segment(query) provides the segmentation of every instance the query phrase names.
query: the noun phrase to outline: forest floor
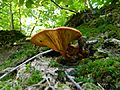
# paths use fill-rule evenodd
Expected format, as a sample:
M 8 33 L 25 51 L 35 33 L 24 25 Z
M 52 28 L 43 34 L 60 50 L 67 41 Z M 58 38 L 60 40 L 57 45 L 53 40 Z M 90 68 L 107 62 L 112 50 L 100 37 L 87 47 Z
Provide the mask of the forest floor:
M 112 15 L 112 16 L 108 14 L 106 15 L 101 16 L 93 20 L 83 24 L 77 27 L 76 28 L 82 32 L 83 36 L 85 36 L 87 40 L 87 41 L 96 40 L 99 42 L 93 45 L 94 52 L 90 57 L 83 59 L 76 65 L 68 66 L 70 65 L 63 65 L 59 64 L 56 60 L 60 57 L 63 61 L 65 59 L 61 58 L 61 56 L 52 54 L 41 56 L 41 55 L 34 58 L 29 62 L 25 64 L 21 65 L 23 62 L 27 60 L 33 56 L 37 54 L 45 51 L 49 49 L 50 48 L 36 46 L 27 41 L 25 36 L 18 31 L 0 31 L 0 43 L 0 77 L 15 68 L 15 67 L 20 65 L 20 67 L 15 70 L 7 75 L 7 76 L 0 80 L 0 89 L 3 90 L 52 90 L 83 90 L 81 89 L 88 90 L 120 90 L 120 37 L 120 8 L 111 11 Z

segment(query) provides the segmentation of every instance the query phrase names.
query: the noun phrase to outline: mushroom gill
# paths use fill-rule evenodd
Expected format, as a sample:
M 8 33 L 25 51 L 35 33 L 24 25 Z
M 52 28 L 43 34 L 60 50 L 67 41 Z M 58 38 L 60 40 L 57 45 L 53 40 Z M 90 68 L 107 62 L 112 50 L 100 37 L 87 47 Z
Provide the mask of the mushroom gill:
M 71 41 L 75 40 L 81 37 L 82 35 L 80 31 L 70 27 L 58 27 L 60 28 L 49 29 L 45 29 L 36 34 L 31 38 L 31 42 L 36 45 L 39 46 L 46 46 L 58 52 L 59 52 L 64 56 L 68 47 L 68 45 L 69 45 Z

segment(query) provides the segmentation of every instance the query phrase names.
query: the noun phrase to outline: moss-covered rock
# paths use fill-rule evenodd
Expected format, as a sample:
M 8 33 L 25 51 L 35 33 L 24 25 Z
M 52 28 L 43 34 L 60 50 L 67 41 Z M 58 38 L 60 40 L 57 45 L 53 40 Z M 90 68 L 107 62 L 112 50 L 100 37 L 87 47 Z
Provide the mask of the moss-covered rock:
M 10 31 L 6 30 L 7 31 L 0 30 L 0 38 L 1 36 L 0 41 L 0 47 L 5 46 L 8 44 L 10 45 L 19 40 L 24 38 L 26 36 L 19 31 L 13 30 Z

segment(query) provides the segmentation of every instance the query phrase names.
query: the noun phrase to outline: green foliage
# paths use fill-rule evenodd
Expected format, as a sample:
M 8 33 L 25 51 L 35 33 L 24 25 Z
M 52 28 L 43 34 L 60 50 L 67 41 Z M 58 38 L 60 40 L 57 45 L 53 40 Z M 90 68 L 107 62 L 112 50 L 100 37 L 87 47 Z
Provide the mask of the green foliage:
M 95 85 L 96 84 L 90 83 L 86 83 L 82 85 L 82 88 L 84 88 L 84 90 L 101 90 L 101 88 L 100 87 Z
M 27 0 L 26 2 L 26 6 L 27 8 L 31 8 L 33 6 L 31 5 L 35 3 L 31 0 Z
M 22 6 L 23 5 L 25 0 L 19 0 L 19 5 Z
M 26 83 L 27 85 L 31 85 L 36 84 L 42 80 L 42 76 L 41 72 L 37 70 L 33 70 L 31 73 L 31 76 L 27 79 Z
M 31 68 L 31 64 L 29 63 L 27 64 L 26 65 L 26 71 L 28 71 L 29 72 Z
M 14 72 L 13 72 L 9 74 L 0 81 L 4 81 L 2 82 L 9 80 L 10 80 L 15 78 L 16 74 L 15 70 Z
M 109 2 L 113 3 L 113 1 L 111 0 L 88 0 L 89 3 L 88 5 L 87 0 L 65 0 L 67 1 L 61 0 L 16 0 L 18 1 L 14 0 L 11 2 L 12 6 L 12 11 L 15 29 L 20 30 L 22 28 L 25 32 L 30 33 L 32 29 L 38 30 L 39 30 L 44 27 L 53 27 L 64 26 L 66 21 L 67 21 L 67 18 L 73 14 L 77 13 L 90 8 L 89 6 L 90 3 L 93 8 L 93 6 L 100 7 L 101 7 L 105 5 L 111 3 Z M 1 18 L 0 18 L 2 22 L 0 22 L 0 29 L 10 29 L 11 24 L 10 19 L 9 9 L 10 10 L 9 4 L 10 4 L 9 0 L 2 0 L 0 3 L 2 7 L 1 9 L 2 11 Z M 120 2 L 115 0 L 114 2 Z M 53 3 L 54 2 L 56 3 Z
M 81 62 L 81 64 L 80 65 L 76 67 L 76 81 L 81 82 L 96 82 L 100 83 L 106 88 L 108 85 L 111 88 L 115 88 L 115 86 L 118 82 L 119 84 L 120 76 L 119 78 L 120 74 L 120 58 L 110 58 L 108 59 L 101 59 L 93 61 L 89 60 Z
M 49 64 L 50 67 L 57 67 L 61 65 L 56 61 L 54 60 L 51 60 Z
M 17 80 L 13 80 L 13 81 L 12 83 L 12 79 L 10 79 L 6 81 L 0 81 L 0 89 L 3 90 L 22 90 L 22 87 Z M 14 86 L 13 84 L 14 82 Z
M 64 78 L 66 75 L 64 71 L 65 70 L 59 70 L 57 71 L 58 75 L 58 80 L 62 82 L 64 82 Z
M 29 68 L 29 70 L 26 70 L 24 73 L 24 74 L 29 73 L 30 73 L 30 76 L 25 79 L 23 75 L 21 78 L 20 78 L 16 80 L 17 79 L 13 78 L 13 74 L 11 72 L 11 75 L 10 73 L 8 77 L 7 75 L 4 79 L 3 78 L 1 82 L 0 80 L 0 90 L 21 90 L 26 86 L 27 86 L 31 85 L 36 84 L 42 80 L 43 78 L 42 77 L 42 73 L 40 71 L 33 69 L 35 68 L 30 68 L 30 64 L 28 64 L 26 65 L 27 69 Z

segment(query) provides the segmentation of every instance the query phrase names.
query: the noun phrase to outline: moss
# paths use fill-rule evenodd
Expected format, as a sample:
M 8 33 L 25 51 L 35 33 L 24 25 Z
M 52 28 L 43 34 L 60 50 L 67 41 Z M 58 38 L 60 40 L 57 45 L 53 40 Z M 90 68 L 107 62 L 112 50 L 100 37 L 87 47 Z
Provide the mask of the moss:
M 101 36 L 100 34 L 104 34 L 102 35 L 104 37 L 103 35 L 106 35 L 106 38 L 117 38 L 117 39 L 120 39 L 120 28 L 117 28 L 117 27 L 111 24 L 104 24 L 96 28 L 93 27 L 90 27 L 85 25 L 81 25 L 81 26 L 77 27 L 78 30 L 80 30 L 82 32 L 83 36 L 87 36 L 88 38 L 92 38 L 92 37 L 98 37 L 98 36 Z M 107 34 L 107 35 L 106 35 Z
M 60 65 L 57 61 L 53 60 L 51 60 L 49 64 L 50 67 L 59 67 Z
M 22 89 L 26 86 L 29 86 L 35 84 L 36 84 L 42 80 L 43 78 L 42 77 L 42 73 L 40 71 L 33 69 L 29 70 L 26 70 L 25 74 L 26 72 L 29 73 L 30 73 L 30 77 L 29 77 L 25 79 L 23 75 L 23 77 L 16 80 L 15 78 L 12 78 L 10 77 L 14 75 L 10 74 L 8 74 L 10 75 L 6 77 L 1 81 L 0 82 L 0 90 L 24 90 Z M 29 65 L 25 66 L 28 68 L 29 68 Z
M 100 59 L 93 61 L 90 60 L 84 61 L 79 65 L 76 68 L 76 81 L 81 82 L 81 81 L 86 82 L 97 82 L 101 83 L 104 87 L 105 88 L 109 89 L 106 87 L 115 88 L 115 84 L 119 83 L 118 82 L 119 79 L 120 81 L 120 58 L 110 58 L 108 59 Z
M 38 53 L 39 48 L 35 47 L 35 46 L 28 42 L 23 45 L 19 47 L 18 51 L 13 53 L 7 60 L 3 60 L 5 61 L 1 64 L 0 65 L 0 71 L 8 67 L 12 67 L 15 66 L 29 57 L 30 57 L 36 53 L 37 51 Z
M 16 76 L 16 72 L 15 71 L 9 74 L 3 78 L 2 79 L 1 81 L 6 81 L 12 79 L 14 79 Z
M 84 90 L 101 90 L 101 88 L 92 83 L 86 83 L 82 85 L 82 88 L 84 88 Z
M 7 44 L 12 44 L 17 41 L 21 39 L 25 38 L 25 35 L 20 32 L 21 31 L 13 30 L 9 31 L 7 30 L 5 31 L 1 30 L 0 33 L 0 38 L 1 36 L 0 41 L 0 46 L 3 46 Z
M 107 15 L 103 15 L 88 22 L 83 24 L 76 28 L 79 29 L 83 34 L 84 35 L 88 37 L 92 37 L 96 36 L 101 33 L 110 32 L 108 33 L 109 35 L 107 36 L 111 38 L 112 37 L 119 39 L 120 39 L 120 30 L 119 26 L 120 16 L 120 12 L 119 14 L 120 10 L 120 7 L 117 7 L 111 11 L 107 13 L 105 14 Z
M 27 79 L 26 84 L 27 85 L 31 85 L 36 84 L 42 80 L 42 76 L 41 72 L 37 70 L 33 70 L 31 73 L 31 76 Z

